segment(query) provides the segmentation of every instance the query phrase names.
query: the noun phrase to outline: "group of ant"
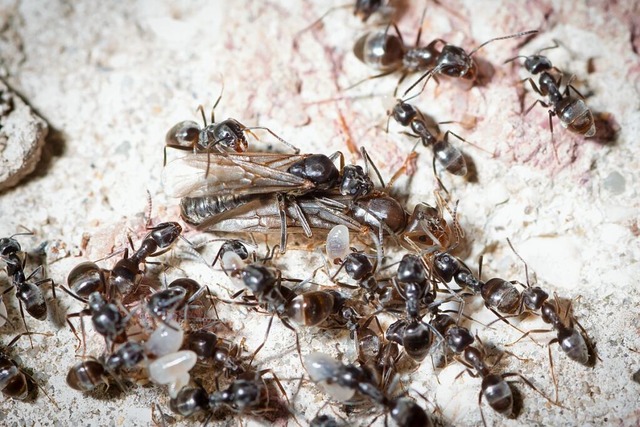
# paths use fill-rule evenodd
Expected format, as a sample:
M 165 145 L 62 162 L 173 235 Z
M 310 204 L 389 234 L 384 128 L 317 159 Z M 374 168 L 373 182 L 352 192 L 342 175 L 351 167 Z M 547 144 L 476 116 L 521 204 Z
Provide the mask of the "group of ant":
M 184 276 L 162 286 L 149 277 L 149 266 L 165 252 L 181 252 L 175 245 L 181 237 L 193 249 L 176 221 L 151 226 L 136 249 L 131 239 L 121 258 L 108 270 L 93 262 L 82 262 L 69 273 L 65 287 L 47 279 L 34 280 L 39 268 L 27 276 L 24 271 L 27 258 L 15 236 L 0 240 L 0 255 L 11 285 L 3 294 L 15 289 L 23 321 L 25 312 L 42 321 L 48 316 L 41 285 L 50 284 L 54 298 L 56 286 L 84 306 L 66 318 L 82 349 L 82 360 L 68 369 L 67 384 L 80 392 L 93 393 L 103 384 L 126 391 L 134 384 L 152 383 L 168 387 L 170 411 L 185 417 L 204 416 L 205 422 L 232 414 L 260 417 L 301 416 L 273 369 L 256 367 L 259 352 L 270 343 L 268 338 L 274 318 L 294 334 L 297 353 L 306 374 L 298 380 L 318 383 L 333 400 L 349 407 L 370 407 L 402 426 L 430 426 L 435 416 L 419 403 L 420 392 L 402 387 L 402 376 L 429 357 L 438 370 L 457 361 L 470 376 L 482 378 L 477 398 L 484 425 L 483 398 L 495 412 L 511 417 L 517 414 L 511 377 L 515 377 L 551 403 L 558 405 L 558 388 L 549 347 L 556 398 L 551 399 L 520 372 L 498 372 L 499 359 L 489 364 L 486 345 L 465 325 L 471 317 L 464 309 L 467 298 L 478 296 L 495 315 L 497 323 L 511 325 L 525 336 L 552 331 L 561 351 L 580 365 L 594 366 L 596 355 L 585 331 L 572 315 L 569 305 L 564 313 L 542 288 L 531 285 L 525 262 L 526 283 L 498 278 L 482 280 L 482 259 L 476 275 L 453 253 L 465 237 L 457 220 L 457 209 L 437 175 L 436 164 L 454 175 L 466 175 L 467 168 L 463 154 L 449 140 L 449 135 L 465 140 L 449 130 L 440 138 L 431 132 L 422 113 L 405 99 L 398 100 L 389 115 L 433 151 L 433 169 L 442 191 L 437 190 L 435 207 L 421 202 L 410 212 L 391 193 L 391 184 L 407 169 L 406 165 L 386 183 L 363 148 L 364 166 L 345 164 L 343 154 L 305 154 L 267 128 L 248 128 L 232 118 L 216 123 L 213 111 L 209 124 L 201 108 L 204 126 L 192 121 L 179 122 L 167 132 L 163 178 L 166 194 L 180 198 L 181 218 L 199 231 L 280 235 L 279 244 L 261 254 L 258 245 L 234 238 L 224 240 L 210 267 L 222 270 L 239 290 L 226 300 L 215 289 Z M 413 48 L 406 45 L 396 24 L 363 35 L 353 49 L 359 60 L 383 73 L 377 77 L 401 71 L 400 84 L 409 73 L 423 73 L 404 95 L 421 83 L 443 76 L 473 80 L 478 75 L 473 55 L 489 42 L 536 33 L 529 31 L 489 40 L 470 52 L 439 39 L 420 47 L 421 30 Z M 564 127 L 589 137 L 596 133 L 592 115 L 578 92 L 568 83 L 562 91 L 562 76 L 540 52 L 525 58 L 525 69 L 540 80 L 527 79 L 544 100 L 535 101 L 549 109 L 549 121 L 557 115 Z M 288 278 L 277 265 L 293 237 L 296 242 L 326 236 L 326 251 L 318 250 L 325 261 L 305 280 Z M 249 313 L 268 317 L 265 340 L 248 355 L 244 343 L 222 337 L 236 334 L 217 313 L 216 303 L 232 304 Z M 7 397 L 26 399 L 35 382 L 9 354 L 8 348 L 21 336 L 35 334 L 27 329 L 0 352 L 0 389 Z M 322 352 L 303 353 L 299 335 L 306 329 L 328 336 L 346 335 L 355 351 L 356 359 L 343 361 Z M 251 152 L 245 135 L 263 129 L 295 152 L 291 154 Z M 104 350 L 96 356 L 87 356 L 84 317 L 89 317 L 93 331 L 104 340 Z M 537 315 L 552 329 L 521 331 L 508 320 Z M 385 6 L 382 1 L 356 1 L 356 14 L 364 21 Z M 308 424 L 327 427 L 344 424 L 338 418 L 319 413 Z M 166 147 L 188 152 L 167 164 Z M 0 298 L 0 323 L 9 320 Z M 321 286 L 315 276 L 320 270 L 326 277 Z M 80 335 L 73 322 L 79 317 Z

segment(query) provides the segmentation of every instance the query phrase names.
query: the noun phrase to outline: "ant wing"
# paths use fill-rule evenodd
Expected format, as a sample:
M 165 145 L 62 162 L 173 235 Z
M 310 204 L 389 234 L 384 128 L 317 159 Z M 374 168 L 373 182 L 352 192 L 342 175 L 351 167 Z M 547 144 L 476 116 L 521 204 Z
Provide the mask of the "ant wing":
M 211 195 L 221 196 L 230 195 L 240 196 L 245 195 L 275 193 L 279 192 L 300 194 L 314 189 L 314 184 L 310 181 L 286 172 L 293 163 L 305 158 L 300 155 L 266 154 L 250 155 L 238 154 L 232 155 L 220 153 L 191 153 L 186 156 L 170 162 L 164 169 L 162 179 L 166 194 L 173 197 L 195 197 Z
M 197 224 L 198 229 L 207 231 L 228 232 L 280 233 L 282 225 L 281 207 L 275 195 L 261 195 L 235 208 L 223 211 L 204 219 Z M 284 211 L 286 218 L 287 233 L 305 233 L 302 223 L 307 223 L 314 232 L 319 231 L 325 233 L 335 226 L 342 224 L 352 231 L 357 232 L 361 230 L 361 225 L 352 218 L 345 214 L 339 209 L 326 203 L 322 200 L 308 197 L 300 197 L 285 202 Z

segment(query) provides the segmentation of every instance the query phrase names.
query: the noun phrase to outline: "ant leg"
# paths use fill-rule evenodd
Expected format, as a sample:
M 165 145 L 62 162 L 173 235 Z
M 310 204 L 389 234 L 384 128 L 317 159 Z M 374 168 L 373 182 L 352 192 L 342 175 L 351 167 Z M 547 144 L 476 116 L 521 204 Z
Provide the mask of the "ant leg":
M 550 364 L 550 370 L 555 391 L 555 404 L 558 404 L 559 395 L 558 388 L 558 381 L 555 372 L 554 366 L 551 349 L 551 344 L 559 341 L 557 339 L 553 339 L 549 344 L 548 351 L 549 360 Z
M 451 131 L 446 131 L 443 138 L 445 142 L 449 142 L 448 139 L 448 134 L 452 135 L 458 139 L 488 154 L 492 155 L 494 154 L 473 143 L 468 141 L 455 133 Z
M 403 72 L 397 83 L 393 93 L 394 99 L 395 97 L 396 99 L 398 90 L 403 81 L 405 80 L 408 75 L 408 73 L 407 72 Z M 420 30 L 421 32 L 421 29 Z
M 408 165 L 414 163 L 417 158 L 418 152 L 412 151 L 407 157 L 400 168 L 396 171 L 385 188 L 385 190 L 389 190 L 395 182 L 400 177 L 403 172 L 409 174 L 409 169 Z M 414 169 L 415 171 L 415 166 Z
M 202 104 L 201 104 L 197 106 L 196 113 L 200 112 L 199 113 L 201 114 L 204 126 L 205 127 L 207 127 L 207 120 L 204 112 L 204 108 Z
M 339 159 L 339 169 L 341 172 L 344 167 L 345 160 L 344 159 L 344 154 L 340 151 L 336 151 L 329 156 L 329 158 L 333 163 L 337 159 Z
M 568 84 L 566 87 L 565 91 L 568 96 L 569 94 L 569 89 L 572 89 L 577 96 L 582 99 L 586 99 L 585 98 L 573 85 Z
M 253 130 L 264 130 L 268 132 L 269 133 L 280 142 L 284 144 L 293 150 L 295 154 L 299 154 L 300 153 L 300 149 L 285 140 L 266 127 L 258 126 L 254 126 L 256 127 L 245 128 L 244 130 L 249 133 L 253 135 L 257 140 L 258 138 L 250 131 Z
M 449 197 L 450 193 L 441 180 L 436 170 L 436 158 L 435 153 L 434 153 L 432 161 L 432 167 L 434 175 L 435 178 L 440 188 L 442 188 Z
M 534 333 L 547 333 L 555 331 L 552 329 L 534 329 L 529 331 L 528 331 L 522 335 L 522 336 L 512 343 L 506 344 L 506 346 L 510 346 L 514 345 L 524 338 Z
M 371 167 L 374 171 L 382 187 L 385 187 L 385 184 L 380 172 L 364 147 L 361 147 L 361 152 L 363 157 L 365 161 L 365 165 L 367 176 L 369 172 L 368 170 L 370 165 L 372 166 Z
M 286 320 L 285 319 L 281 319 L 282 322 L 284 326 L 294 332 L 295 339 L 296 343 L 296 347 L 301 365 L 304 366 L 304 363 L 301 352 L 301 348 L 300 344 L 299 337 L 297 330 Z
M 287 221 L 286 206 L 286 202 L 283 195 L 279 193 L 276 197 L 277 198 L 278 210 L 280 221 L 281 226 L 280 247 L 280 252 L 285 254 L 287 243 Z
M 541 96 L 545 96 L 545 95 L 539 88 L 535 83 L 531 77 L 521 80 L 521 82 L 529 82 L 533 90 Z
M 33 343 L 31 338 L 31 334 L 26 323 L 26 319 L 25 319 L 22 301 L 19 299 L 18 298 L 20 313 L 26 333 L 29 335 L 30 345 L 33 350 Z
M 357 86 L 367 81 L 383 77 L 391 74 L 395 72 L 396 71 L 394 68 L 393 70 L 387 71 L 376 75 L 370 76 L 355 83 L 342 90 L 346 91 L 352 89 Z
M 551 135 L 551 141 L 554 152 L 554 155 L 557 162 L 559 162 L 557 147 L 555 143 L 555 141 L 553 129 L 553 124 L 552 117 L 556 115 L 554 111 L 550 109 L 549 111 L 548 109 L 549 119 L 549 124 Z
M 287 406 L 291 406 L 291 404 L 284 388 L 281 382 L 276 374 L 273 370 L 269 368 L 270 369 L 265 369 L 258 372 L 258 376 L 261 377 L 266 374 L 270 373 L 279 389 L 287 402 Z
M 534 107 L 535 105 L 539 103 L 541 105 L 546 108 L 549 108 L 549 105 L 543 101 L 541 100 L 537 100 L 530 106 L 529 106 L 525 112 L 525 115 L 529 113 Z
M 262 343 L 259 345 L 251 356 L 249 360 L 249 366 L 251 366 L 255 357 L 258 353 L 264 346 L 269 335 L 273 320 L 274 316 L 272 315 L 270 318 L 266 331 L 265 336 Z
M 304 213 L 297 202 L 298 201 L 292 200 L 291 203 L 294 210 L 295 211 L 301 226 L 306 237 L 309 238 L 313 237 L 313 233 L 310 225 Z
M 514 373 L 516 372 L 512 373 L 506 373 L 502 374 L 502 379 L 509 377 L 516 376 L 520 378 L 524 383 L 535 391 L 544 398 L 550 403 L 564 408 L 562 405 L 558 404 L 557 399 L 556 402 L 552 401 L 547 395 L 542 392 L 536 387 L 531 382 L 530 380 L 520 373 Z
M 75 350 L 76 354 L 79 349 L 82 343 L 82 341 L 77 333 L 77 332 L 70 320 L 71 317 L 80 317 L 80 313 L 71 313 L 66 316 L 66 321 L 72 332 L 78 341 L 78 343 Z
M 478 396 L 478 404 L 480 411 L 481 417 L 484 427 L 487 427 L 486 419 L 485 418 L 482 407 L 481 403 L 482 401 L 483 393 L 482 389 L 481 389 Z

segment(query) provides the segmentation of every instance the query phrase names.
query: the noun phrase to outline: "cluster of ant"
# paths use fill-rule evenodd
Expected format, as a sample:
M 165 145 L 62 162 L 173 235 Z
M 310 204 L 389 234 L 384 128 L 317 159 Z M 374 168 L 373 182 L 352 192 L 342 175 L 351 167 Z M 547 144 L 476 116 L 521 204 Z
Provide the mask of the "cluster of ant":
M 485 281 L 453 253 L 464 235 L 457 220 L 457 209 L 437 175 L 436 164 L 454 175 L 466 175 L 467 168 L 463 154 L 449 142 L 450 130 L 441 137 L 434 136 L 421 113 L 405 99 L 398 101 L 389 115 L 433 151 L 433 171 L 443 192 L 436 190 L 436 207 L 421 202 L 410 212 L 388 191 L 404 167 L 386 184 L 363 148 L 364 167 L 345 163 L 342 154 L 304 154 L 267 128 L 249 128 L 232 118 L 216 123 L 213 111 L 209 124 L 203 114 L 204 126 L 192 121 L 179 122 L 167 132 L 163 181 L 167 195 L 180 198 L 181 219 L 198 230 L 218 233 L 279 234 L 279 244 L 262 257 L 234 237 L 224 241 L 214 260 L 239 290 L 230 300 L 220 299 L 213 288 L 183 277 L 140 298 L 149 260 L 173 249 L 184 228 L 174 221 L 152 226 L 137 248 L 132 245 L 111 269 L 103 269 L 94 262 L 82 262 L 69 273 L 66 286 L 56 286 L 50 279 L 32 280 L 37 270 L 27 277 L 24 272 L 26 256 L 14 236 L 0 240 L 0 255 L 13 286 L 21 307 L 38 320 L 46 318 L 46 301 L 39 286 L 49 282 L 86 306 L 66 319 L 79 341 L 77 350 L 87 342 L 82 317 L 89 316 L 94 331 L 105 339 L 104 352 L 94 357 L 86 357 L 68 370 L 67 384 L 78 391 L 91 392 L 103 383 L 126 390 L 130 383 L 168 385 L 170 410 L 186 418 L 205 414 L 206 421 L 230 413 L 266 417 L 282 408 L 288 415 L 297 413 L 277 376 L 270 368 L 258 369 L 253 364 L 268 338 L 248 356 L 242 343 L 235 343 L 212 331 L 224 322 L 216 315 L 215 302 L 234 304 L 269 314 L 267 337 L 274 318 L 294 332 L 297 351 L 307 378 L 323 387 L 332 399 L 350 407 L 366 405 L 380 409 L 400 426 L 429 426 L 434 416 L 415 399 L 421 396 L 415 389 L 398 392 L 398 377 L 431 356 L 437 369 L 458 361 L 470 375 L 483 379 L 477 396 L 483 423 L 482 399 L 498 413 L 514 417 L 514 392 L 507 378 L 516 377 L 550 402 L 557 404 L 557 380 L 555 403 L 520 372 L 499 373 L 487 360 L 486 350 L 480 338 L 465 326 L 464 301 L 477 295 L 501 322 L 509 324 L 509 318 L 537 315 L 554 330 L 561 350 L 572 360 L 586 366 L 593 366 L 595 355 L 583 329 L 566 308 L 566 315 L 542 288 L 526 283 L 495 278 Z M 386 75 L 401 70 L 400 84 L 409 73 L 424 73 L 405 93 L 439 75 L 474 80 L 478 70 L 472 56 L 489 42 L 536 33 L 529 31 L 489 40 L 470 52 L 439 39 L 420 47 L 420 31 L 414 47 L 406 46 L 396 25 L 367 33 L 356 42 L 354 52 L 361 61 Z M 525 58 L 525 68 L 540 81 L 527 80 L 548 102 L 538 101 L 569 130 L 588 136 L 595 134 L 594 118 L 579 94 L 572 95 L 570 83 L 561 91 L 561 78 L 548 59 L 538 54 Z M 323 269 L 330 285 L 320 286 L 313 277 L 307 280 L 286 279 L 275 261 L 287 251 L 291 234 L 315 241 L 326 235 Z M 346 331 L 358 357 L 348 363 L 315 351 L 303 356 L 298 335 L 300 326 L 319 332 Z M 31 378 L 6 353 L 0 353 L 0 389 L 7 396 L 25 400 Z M 249 151 L 246 135 L 263 129 L 295 152 L 288 154 Z M 364 21 L 383 6 L 382 1 L 356 1 L 356 13 Z M 340 425 L 334 417 L 318 414 L 310 423 L 319 427 Z M 189 152 L 167 164 L 166 147 Z M 270 373 L 287 405 L 283 404 L 263 376 Z M 202 378 L 193 378 L 191 372 L 196 366 L 205 367 Z M 7 320 L 6 309 L 0 299 L 0 323 Z M 71 320 L 80 317 L 81 337 Z M 215 391 L 202 383 L 215 378 Z M 444 309 L 452 301 L 460 307 L 455 310 Z M 374 170 L 379 186 L 371 178 L 370 169 Z M 523 332 L 523 338 L 539 330 Z

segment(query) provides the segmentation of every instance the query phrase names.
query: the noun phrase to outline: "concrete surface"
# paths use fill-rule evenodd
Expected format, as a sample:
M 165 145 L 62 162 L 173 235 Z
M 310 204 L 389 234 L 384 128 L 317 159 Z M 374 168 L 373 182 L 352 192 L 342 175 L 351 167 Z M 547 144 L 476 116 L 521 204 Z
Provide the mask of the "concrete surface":
M 0 1 L 0 75 L 50 124 L 50 133 L 38 169 L 18 186 L 0 194 L 0 236 L 8 236 L 26 227 L 36 234 L 19 238 L 27 249 L 47 241 L 47 274 L 63 284 L 70 268 L 85 259 L 97 260 L 126 245 L 127 233 L 137 242 L 143 235 L 148 190 L 153 199 L 153 223 L 177 219 L 176 201 L 164 197 L 161 184 L 163 134 L 178 120 L 200 120 L 194 109 L 202 103 L 208 111 L 224 80 L 225 92 L 217 112 L 219 118 L 233 117 L 248 125 L 267 126 L 305 151 L 345 151 L 349 160 L 356 159 L 349 147 L 364 145 L 387 178 L 399 167 L 413 146 L 394 124 L 386 134 L 385 99 L 398 81 L 393 76 L 366 83 L 346 93 L 339 90 L 373 73 L 350 53 L 356 37 L 368 29 L 343 8 L 326 17 L 323 25 L 301 35 L 294 47 L 293 35 L 326 11 L 330 3 L 225 1 L 51 2 Z M 563 408 L 551 405 L 522 383 L 523 408 L 517 420 L 508 420 L 483 406 L 489 425 L 628 426 L 640 424 L 639 385 L 630 378 L 640 367 L 638 211 L 639 152 L 636 139 L 640 131 L 639 7 L 637 2 L 555 1 L 446 2 L 447 7 L 428 1 L 422 40 L 440 37 L 468 49 L 492 37 L 538 28 L 542 33 L 518 52 L 519 40 L 495 41 L 476 55 L 494 65 L 495 73 L 487 85 L 466 91 L 450 80 L 429 87 L 415 103 L 439 121 L 468 119 L 477 122 L 472 128 L 450 127 L 486 151 L 459 143 L 476 167 L 474 182 L 448 176 L 443 179 L 460 202 L 459 213 L 470 244 L 466 254 L 470 266 L 484 253 L 484 274 L 524 280 L 523 267 L 505 244 L 509 236 L 543 287 L 573 302 L 574 313 L 597 346 L 599 359 L 592 370 L 572 362 L 552 346 Z M 53 334 L 34 337 L 34 348 L 23 338 L 13 350 L 57 403 L 57 408 L 41 394 L 34 404 L 5 399 L 0 402 L 0 425 L 150 425 L 153 404 L 168 411 L 166 392 L 148 387 L 138 387 L 117 398 L 88 397 L 66 387 L 65 374 L 76 359 L 75 339 L 64 323 L 64 313 L 77 310 L 79 305 L 62 295 L 49 322 L 27 319 L 30 329 Z M 577 85 L 595 112 L 608 113 L 619 130 L 613 141 L 580 138 L 555 125 L 558 159 L 550 145 L 546 111 L 540 107 L 521 117 L 518 80 L 527 76 L 519 65 L 499 65 L 517 53 L 528 54 L 553 43 L 556 38 L 563 46 L 547 53 L 556 66 L 578 76 Z M 419 370 L 401 377 L 403 384 L 424 394 L 431 404 L 417 400 L 448 425 L 482 425 L 477 403 L 480 380 L 465 375 L 453 380 L 462 369 L 457 363 L 439 373 L 439 383 L 426 362 Z M 493 330 L 477 327 L 484 342 L 528 360 L 505 356 L 499 369 L 522 372 L 544 391 L 552 395 L 547 349 L 525 340 L 506 348 L 520 333 L 497 323 Z M 260 359 L 279 374 L 291 398 L 301 373 L 290 332 L 276 324 Z M 433 203 L 430 153 L 422 147 L 412 182 L 401 178 L 396 191 L 410 195 L 409 205 L 422 200 Z M 184 260 L 189 250 L 184 243 L 166 259 L 224 296 L 229 279 L 194 259 Z M 266 322 L 235 306 L 222 309 L 251 350 L 261 342 Z M 293 403 L 300 423 L 305 424 L 328 399 L 319 389 L 305 384 Z M 403 5 L 398 23 L 406 41 L 413 41 L 425 3 Z M 302 330 L 303 350 L 348 351 L 349 344 Z M 304 277 L 309 270 L 307 252 L 292 250 L 278 263 L 289 266 L 290 276 Z M 0 329 L 3 344 L 21 330 L 15 297 L 6 295 L 13 324 Z M 474 304 L 468 309 L 478 321 L 491 322 L 492 314 Z M 529 319 L 519 325 L 525 329 L 543 328 L 541 320 Z M 101 341 L 89 338 L 88 354 L 98 353 Z M 210 261 L 218 245 L 209 245 L 202 255 Z M 194 242 L 208 239 L 188 230 L 186 237 Z M 523 103 L 526 108 L 535 98 L 527 89 Z M 535 337 L 543 345 L 551 339 L 549 335 Z M 184 274 L 172 268 L 167 279 Z M 199 422 L 177 420 L 178 425 L 195 425 Z M 117 257 L 100 263 L 108 268 Z M 363 425 L 373 418 L 357 416 Z

